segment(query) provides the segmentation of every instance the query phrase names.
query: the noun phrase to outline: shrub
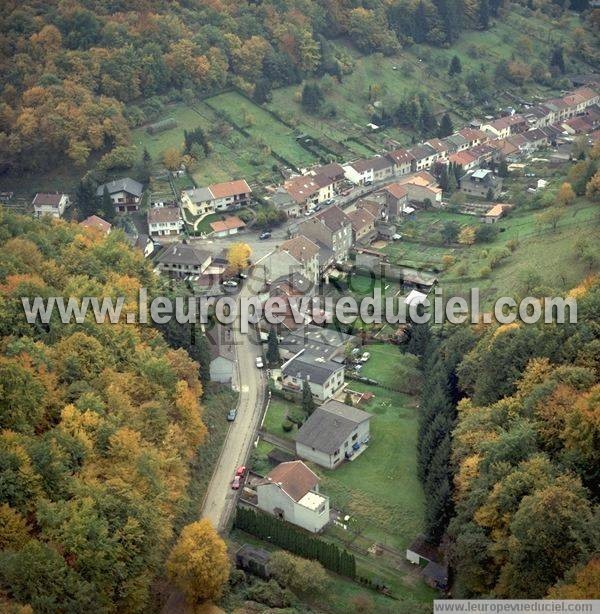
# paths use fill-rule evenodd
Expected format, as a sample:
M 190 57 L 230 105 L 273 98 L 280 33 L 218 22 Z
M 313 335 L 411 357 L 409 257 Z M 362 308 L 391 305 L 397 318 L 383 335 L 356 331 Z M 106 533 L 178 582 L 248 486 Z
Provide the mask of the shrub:
M 288 419 L 286 418 L 282 423 L 282 428 L 285 432 L 289 432 L 293 429 L 294 425 L 294 423 Z
M 491 268 L 488 266 L 486 266 L 481 268 L 479 273 L 481 278 L 488 278 L 491 273 Z
M 167 119 L 156 122 L 152 124 L 147 127 L 147 133 L 153 135 L 177 127 L 177 121 L 173 118 L 167 118 Z

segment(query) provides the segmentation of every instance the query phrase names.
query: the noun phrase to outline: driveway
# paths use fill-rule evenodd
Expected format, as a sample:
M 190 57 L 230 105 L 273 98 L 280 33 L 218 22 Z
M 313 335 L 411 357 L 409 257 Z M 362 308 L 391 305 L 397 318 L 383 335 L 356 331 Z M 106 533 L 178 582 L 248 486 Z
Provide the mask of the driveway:
M 262 354 L 262 346 L 254 342 L 256 338 L 253 331 L 249 334 L 240 334 L 239 329 L 239 320 L 234 325 L 234 341 L 236 349 L 238 374 L 239 398 L 237 417 L 231 424 L 203 503 L 202 517 L 208 518 L 219 531 L 224 530 L 237 500 L 237 491 L 231 490 L 231 482 L 238 466 L 247 464 L 247 460 L 257 435 L 257 430 L 261 420 L 266 389 L 266 371 L 256 367 L 255 358 Z M 241 289 L 239 298 L 253 295 L 251 284 L 247 283 Z

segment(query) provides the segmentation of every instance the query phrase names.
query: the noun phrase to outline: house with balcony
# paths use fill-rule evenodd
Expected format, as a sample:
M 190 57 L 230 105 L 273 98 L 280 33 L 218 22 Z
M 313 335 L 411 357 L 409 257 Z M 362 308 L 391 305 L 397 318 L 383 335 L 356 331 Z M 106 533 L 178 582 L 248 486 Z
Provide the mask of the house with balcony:
M 297 455 L 328 469 L 334 469 L 346 460 L 350 460 L 365 450 L 370 438 L 370 424 L 371 414 L 359 409 L 334 400 L 329 400 L 316 408 L 299 430 L 295 437 Z
M 300 393 L 302 389 L 304 382 L 308 383 L 314 398 L 319 401 L 324 401 L 332 397 L 344 384 L 344 365 L 340 362 L 335 361 L 313 353 L 303 349 L 292 358 L 283 364 L 281 369 L 282 377 L 282 388 Z
M 179 206 L 165 206 L 163 207 L 156 207 L 148 210 L 147 217 L 148 229 L 150 237 L 161 236 L 175 236 L 180 234 L 183 228 L 183 222 L 180 211 Z
M 255 484 L 257 499 L 257 507 L 267 513 L 298 526 L 313 533 L 319 533 L 330 522 L 329 505 L 329 498 L 319 491 L 319 477 L 301 461 L 282 462 Z
M 159 273 L 163 273 L 175 278 L 182 278 L 190 275 L 199 276 L 204 274 L 210 266 L 212 259 L 211 253 L 196 246 L 185 243 L 173 243 L 165 248 L 156 258 L 156 267 Z
M 183 191 L 181 197 L 181 204 L 195 216 L 200 216 L 220 211 L 235 210 L 250 203 L 252 190 L 244 179 L 212 184 L 206 187 L 202 187 Z
M 120 179 L 114 180 L 98 186 L 96 193 L 97 197 L 102 198 L 106 189 L 117 212 L 131 212 L 138 211 L 143 192 L 143 185 L 137 181 L 127 177 Z
M 496 199 L 502 188 L 502 182 L 500 178 L 496 177 L 492 171 L 488 169 L 479 169 L 469 171 L 460 178 L 460 187 L 461 191 L 468 195 L 483 198 L 489 198 Z

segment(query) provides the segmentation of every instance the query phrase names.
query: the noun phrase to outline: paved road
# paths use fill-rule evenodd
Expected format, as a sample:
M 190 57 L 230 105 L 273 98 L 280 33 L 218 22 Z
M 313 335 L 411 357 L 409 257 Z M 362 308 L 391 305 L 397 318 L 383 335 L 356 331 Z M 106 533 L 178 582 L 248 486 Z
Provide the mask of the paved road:
M 256 367 L 254 359 L 262 353 L 261 345 L 255 343 L 254 333 L 240 334 L 239 321 L 234 324 L 234 341 L 236 346 L 238 377 L 240 391 L 237 418 L 231 425 L 222 449 L 221 455 L 214 472 L 206 494 L 202 510 L 202 516 L 210 519 L 219 532 L 225 528 L 236 501 L 236 491 L 231 490 L 231 482 L 238 466 L 245 464 L 254 442 L 262 415 L 264 395 L 266 391 L 266 372 Z M 251 282 L 243 286 L 239 296 L 249 296 L 254 294 Z

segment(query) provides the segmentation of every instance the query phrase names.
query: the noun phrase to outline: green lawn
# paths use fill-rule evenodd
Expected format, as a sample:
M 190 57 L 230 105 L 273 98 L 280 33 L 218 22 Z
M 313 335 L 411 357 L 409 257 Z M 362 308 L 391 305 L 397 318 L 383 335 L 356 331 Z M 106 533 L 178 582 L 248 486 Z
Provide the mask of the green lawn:
M 277 436 L 292 439 L 297 431 L 295 425 L 292 431 L 287 432 L 283 430 L 282 425 L 287 416 L 289 411 L 298 411 L 301 407 L 276 396 L 272 396 L 267 413 L 266 412 L 263 428 Z
M 421 380 L 421 374 L 418 368 L 418 358 L 409 354 L 402 354 L 399 348 L 395 345 L 381 343 L 367 345 L 363 349 L 371 354 L 369 360 L 362 366 L 361 375 L 371 378 L 386 386 L 403 390 L 409 386 L 414 390 Z M 350 382 L 350 387 L 354 389 L 354 382 Z

